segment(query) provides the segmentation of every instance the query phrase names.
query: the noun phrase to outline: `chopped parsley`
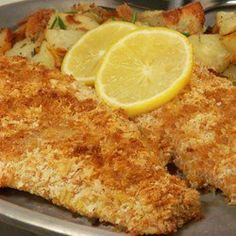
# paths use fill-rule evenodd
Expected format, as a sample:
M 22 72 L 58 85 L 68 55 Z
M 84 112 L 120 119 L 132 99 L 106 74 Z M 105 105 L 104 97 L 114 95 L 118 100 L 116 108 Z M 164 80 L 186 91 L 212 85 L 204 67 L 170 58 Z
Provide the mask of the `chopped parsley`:
M 190 33 L 188 32 L 183 32 L 181 33 L 187 37 L 191 36 L 190 35 Z

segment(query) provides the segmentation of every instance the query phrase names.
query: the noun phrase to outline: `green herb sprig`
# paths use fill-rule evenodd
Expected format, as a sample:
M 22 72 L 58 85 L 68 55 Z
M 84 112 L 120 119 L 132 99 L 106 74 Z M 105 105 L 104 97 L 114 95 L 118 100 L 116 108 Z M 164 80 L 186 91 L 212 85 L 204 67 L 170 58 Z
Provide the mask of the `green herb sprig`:
M 51 29 L 53 29 L 57 27 L 61 29 L 66 30 L 67 27 L 66 26 L 60 16 L 56 16 L 50 28 Z
M 191 36 L 190 35 L 190 33 L 188 32 L 183 32 L 181 33 L 187 37 Z

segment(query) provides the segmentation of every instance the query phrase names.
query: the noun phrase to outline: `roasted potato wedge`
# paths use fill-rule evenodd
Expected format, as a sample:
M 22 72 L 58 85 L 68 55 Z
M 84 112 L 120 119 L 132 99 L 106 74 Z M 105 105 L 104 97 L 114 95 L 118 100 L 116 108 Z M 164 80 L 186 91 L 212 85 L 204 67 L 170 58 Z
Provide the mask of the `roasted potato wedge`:
M 43 34 L 46 27 L 50 18 L 54 11 L 55 10 L 47 9 L 43 9 L 36 12 L 29 17 L 26 24 L 26 33 L 25 31 L 26 36 L 35 40 L 39 37 L 40 37 L 40 34 Z
M 5 55 L 10 56 L 20 56 L 25 57 L 29 59 L 31 59 L 36 53 L 36 44 L 31 39 L 27 38 L 25 39 L 20 41 L 14 44 L 14 46 L 9 50 L 5 53 Z
M 93 19 L 85 15 L 75 14 L 73 18 L 75 22 L 79 22 L 80 24 L 79 23 L 79 28 L 77 29 L 82 30 L 86 31 L 91 30 L 99 26 L 99 24 Z
M 93 3 L 81 3 L 73 5 L 72 9 L 73 11 L 77 11 L 78 13 L 79 14 L 87 16 L 93 19 L 100 24 L 104 22 L 113 17 L 117 17 L 118 16 L 117 12 L 117 8 L 116 10 L 109 9 L 109 10 L 99 6 Z
M 62 49 L 67 50 L 80 38 L 81 38 L 84 33 L 83 31 L 75 30 L 68 30 L 52 29 L 48 29 L 46 32 L 46 33 L 45 37 L 47 41 L 53 48 L 58 49 Z
M 86 32 L 100 25 L 99 24 L 94 18 L 91 18 L 88 16 L 83 15 L 79 14 L 75 14 L 59 13 L 55 13 L 51 18 L 49 21 L 48 25 L 48 29 L 56 29 L 73 30 L 77 30 Z M 57 18 L 59 17 L 61 24 L 55 24 L 56 18 Z
M 222 72 L 228 67 L 230 62 L 231 56 L 230 52 L 226 49 L 220 39 L 220 35 L 216 34 L 201 34 L 199 35 L 193 35 L 189 37 L 189 39 L 193 46 L 195 58 L 196 60 L 197 61 L 213 69 L 217 72 Z
M 3 54 L 12 47 L 13 41 L 13 35 L 10 29 L 6 28 L 3 28 L 5 29 L 0 30 L 0 54 Z
M 235 81 L 236 83 L 236 65 L 230 65 L 223 73 L 224 76 L 228 77 L 231 81 Z
M 55 68 L 56 66 L 56 62 L 54 56 L 51 52 L 50 50 L 50 46 L 47 41 L 43 41 L 40 48 L 39 53 L 35 55 L 32 59 L 33 62 L 41 64 L 46 66 L 50 68 Z
M 236 54 L 236 31 L 233 33 L 222 37 L 222 42 L 227 49 L 227 50 L 233 54 Z
M 181 8 L 167 11 L 145 11 L 138 14 L 138 21 L 145 23 L 151 26 L 162 26 L 174 29 L 181 32 L 190 34 L 190 35 L 194 34 L 198 34 L 203 32 L 205 19 L 204 12 L 204 11 L 201 4 L 199 3 L 193 3 L 185 6 Z
M 20 41 L 26 38 L 25 32 L 26 30 L 26 23 L 21 23 L 23 24 L 18 25 L 17 29 L 15 30 L 13 34 L 14 36 L 14 41 L 15 43 Z
M 39 47 L 44 39 L 44 32 L 47 26 L 50 19 L 54 12 L 54 10 L 50 9 L 41 9 L 35 12 L 34 12 L 29 16 L 25 18 L 20 22 L 19 23 L 17 28 L 14 33 L 14 38 L 16 42 L 20 41 L 26 38 L 28 38 L 37 43 Z
M 220 35 L 225 35 L 230 34 L 236 31 L 236 12 L 223 12 L 221 11 L 217 13 L 216 18 L 216 27 L 218 30 Z

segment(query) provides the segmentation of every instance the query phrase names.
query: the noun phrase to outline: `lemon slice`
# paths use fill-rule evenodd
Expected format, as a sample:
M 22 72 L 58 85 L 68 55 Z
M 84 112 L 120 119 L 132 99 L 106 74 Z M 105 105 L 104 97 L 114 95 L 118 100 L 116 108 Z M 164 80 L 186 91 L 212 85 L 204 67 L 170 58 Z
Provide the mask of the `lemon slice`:
M 125 22 L 120 22 L 116 22 L 106 23 L 87 33 L 74 45 L 66 55 L 63 61 L 62 66 L 62 72 L 66 74 L 72 75 L 77 80 L 85 82 L 87 84 L 93 84 L 96 76 L 97 71 L 101 64 L 102 59 L 109 48 L 123 37 L 131 32 L 137 28 L 134 24 L 129 23 Z
M 165 28 L 150 28 L 138 29 L 123 38 L 109 50 L 105 57 L 97 75 L 97 79 L 95 84 L 98 95 L 108 104 L 116 108 L 122 108 L 131 116 L 150 111 L 156 108 L 170 100 L 177 95 L 180 90 L 186 85 L 190 78 L 193 65 L 193 54 L 191 45 L 186 37 L 179 32 Z

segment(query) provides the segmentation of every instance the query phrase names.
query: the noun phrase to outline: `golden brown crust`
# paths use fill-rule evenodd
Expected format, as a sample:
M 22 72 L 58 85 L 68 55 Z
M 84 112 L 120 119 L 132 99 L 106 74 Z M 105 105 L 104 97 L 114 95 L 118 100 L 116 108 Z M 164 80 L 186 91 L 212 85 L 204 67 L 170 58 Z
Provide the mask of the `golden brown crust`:
M 113 111 L 97 101 L 89 88 L 80 86 L 70 77 L 64 76 L 57 71 L 33 65 L 20 58 L 7 59 L 6 57 L 0 57 L 0 117 L 1 121 L 0 150 L 0 186 L 5 187 L 10 187 L 36 194 L 83 215 L 125 227 L 128 231 L 139 234 L 151 233 L 168 233 L 174 231 L 188 221 L 199 217 L 199 194 L 194 190 L 188 189 L 183 181 L 177 177 L 169 175 L 161 166 L 155 154 L 147 146 L 135 124 L 131 122 L 119 111 Z
M 82 4 L 78 4 L 74 5 L 72 9 L 78 11 L 78 13 L 79 13 L 83 15 L 89 16 L 89 17 L 93 18 L 100 24 L 104 22 L 113 17 L 117 17 L 117 12 L 114 8 L 114 10 L 110 9 L 108 10 L 104 8 L 100 7 L 93 3 L 92 4 L 80 3 Z
M 11 30 L 7 28 L 5 28 L 0 30 L 0 54 L 3 54 L 12 47 L 13 41 L 13 34 Z
M 116 11 L 119 18 L 124 20 L 129 21 L 131 22 L 132 20 L 133 13 L 133 9 L 130 7 L 129 7 L 127 3 L 125 3 L 121 5 L 116 8 Z
M 18 27 L 14 34 L 16 42 L 25 38 L 29 38 L 34 41 L 39 41 L 40 44 L 44 38 L 44 32 L 50 19 L 50 18 L 54 12 L 54 10 L 50 9 L 40 9 L 24 19 L 18 24 Z
M 236 204 L 236 133 L 236 106 L 236 89 L 231 82 L 224 78 L 217 77 L 206 69 L 200 66 L 196 66 L 191 82 L 182 93 L 173 100 L 161 108 L 151 113 L 138 118 L 136 120 L 142 132 L 159 151 L 160 155 L 163 155 L 166 161 L 173 159 L 176 164 L 185 174 L 192 187 L 199 188 L 209 186 L 221 189 L 229 199 L 231 204 Z
M 13 33 L 14 39 L 14 43 L 15 43 L 24 39 L 25 39 L 26 24 L 19 24 L 17 28 Z

